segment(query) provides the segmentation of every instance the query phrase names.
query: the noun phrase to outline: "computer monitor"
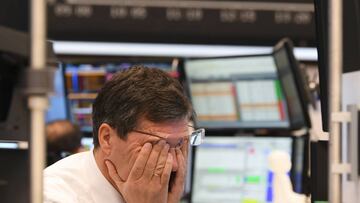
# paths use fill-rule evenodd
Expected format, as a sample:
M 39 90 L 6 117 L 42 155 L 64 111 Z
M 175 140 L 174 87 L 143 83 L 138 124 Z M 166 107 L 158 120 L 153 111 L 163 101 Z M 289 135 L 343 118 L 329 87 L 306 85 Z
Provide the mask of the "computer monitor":
M 198 118 L 197 124 L 208 129 L 241 128 L 255 129 L 256 128 L 289 128 L 290 126 L 288 115 L 288 109 L 282 85 L 279 78 L 275 60 L 272 54 L 265 55 L 243 56 L 237 56 L 214 58 L 190 59 L 185 61 L 184 66 L 191 99 Z
M 30 127 L 30 114 L 29 109 L 27 105 L 26 97 L 24 94 L 24 84 L 21 84 L 25 75 L 25 71 L 28 64 L 27 58 L 18 54 L 13 54 L 4 52 L 0 49 L 0 90 L 1 94 L 0 99 L 0 140 L 15 140 L 28 141 L 29 137 Z M 0 26 L 0 33 L 3 31 Z M 23 42 L 22 39 L 18 41 Z
M 8 149 L 0 147 L 0 185 L 1 203 L 26 203 L 30 202 L 30 171 L 29 150 L 13 149 Z
M 62 65 L 64 69 L 64 77 L 66 94 L 65 95 L 67 102 L 69 119 L 73 122 L 79 125 L 82 132 L 88 135 L 92 133 L 92 105 L 96 97 L 98 92 L 104 84 L 107 81 L 117 72 L 128 68 L 134 65 L 143 65 L 150 68 L 158 68 L 167 72 L 174 77 L 178 77 L 177 68 L 177 63 L 174 63 L 175 59 L 143 59 L 139 58 L 131 59 L 133 58 L 105 57 L 96 56 L 88 58 L 82 57 L 74 57 L 72 58 L 60 57 L 60 60 L 63 61 Z
M 0 53 L 0 89 L 2 97 L 0 100 L 0 122 L 4 122 L 7 120 L 10 108 L 13 95 L 13 91 L 15 87 L 16 83 L 16 80 L 19 76 L 19 70 L 21 67 L 20 65 L 15 63 L 13 59 L 6 55 L 7 54 Z
M 193 176 L 191 202 L 196 203 L 206 203 L 219 202 L 236 203 L 241 202 L 248 203 L 271 203 L 273 199 L 273 192 L 272 188 L 273 174 L 269 169 L 267 159 L 270 152 L 274 150 L 281 150 L 287 152 L 291 156 L 293 152 L 293 139 L 289 137 L 232 137 L 216 136 L 214 137 L 207 137 L 204 143 L 196 148 L 193 161 Z
M 198 125 L 210 129 L 256 129 L 260 128 L 271 129 L 289 129 L 296 130 L 305 127 L 311 127 L 310 119 L 308 114 L 307 105 L 306 83 L 293 53 L 293 47 L 291 41 L 287 39 L 282 39 L 274 48 L 272 53 L 262 55 L 221 57 L 211 58 L 192 59 L 186 60 L 184 65 L 187 84 L 193 105 L 197 113 Z

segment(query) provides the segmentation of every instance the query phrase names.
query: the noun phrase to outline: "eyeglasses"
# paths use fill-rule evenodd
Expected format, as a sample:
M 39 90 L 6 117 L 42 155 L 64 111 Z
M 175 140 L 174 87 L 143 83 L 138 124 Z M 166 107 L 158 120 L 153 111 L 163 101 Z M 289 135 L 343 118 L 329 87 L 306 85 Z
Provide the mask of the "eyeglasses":
M 200 128 L 195 130 L 189 135 L 188 135 L 190 139 L 189 139 L 191 147 L 192 146 L 198 146 L 203 143 L 203 142 L 205 138 L 205 130 L 204 128 Z M 143 131 L 139 130 L 135 129 L 137 130 L 132 130 L 135 132 L 152 136 L 164 139 L 172 146 L 170 147 L 180 147 L 183 145 L 184 141 L 184 137 L 179 139 L 173 140 L 175 139 L 166 136 L 162 136 L 148 132 Z M 190 126 L 188 127 L 192 127 L 194 126 Z

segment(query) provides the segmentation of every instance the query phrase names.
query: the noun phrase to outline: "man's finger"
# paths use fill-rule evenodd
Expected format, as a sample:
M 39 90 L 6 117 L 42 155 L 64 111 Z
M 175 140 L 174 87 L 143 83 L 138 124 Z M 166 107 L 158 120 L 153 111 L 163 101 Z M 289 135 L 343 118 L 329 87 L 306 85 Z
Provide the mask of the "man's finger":
M 118 174 L 114 165 L 110 160 L 105 160 L 105 164 L 107 168 L 110 178 L 114 181 L 117 186 L 119 187 L 124 183 Z
M 155 168 L 157 164 L 160 153 L 164 147 L 165 147 L 166 143 L 164 140 L 160 140 L 157 144 L 154 145 L 149 157 L 146 163 L 146 164 L 143 175 L 142 177 L 148 179 L 150 181 L 154 173 Z
M 184 181 L 184 179 L 186 171 L 186 161 L 184 156 L 183 155 L 181 150 L 180 149 L 176 149 L 176 155 L 178 162 L 178 168 L 175 179 L 175 184 L 183 184 L 183 182 L 178 183 L 180 182 L 177 181 Z
M 176 154 L 178 162 L 178 170 L 181 170 L 177 172 L 180 172 L 180 175 L 182 172 L 185 176 L 186 170 L 186 158 L 183 154 L 183 153 L 180 149 L 176 149 Z
M 131 180 L 137 180 L 142 176 L 145 169 L 146 164 L 152 150 L 152 145 L 149 143 L 145 143 L 140 152 L 130 172 L 128 179 Z
M 185 158 L 183 155 L 181 150 L 180 149 L 176 149 L 176 154 L 178 162 L 178 170 L 177 170 L 174 182 L 174 186 L 172 188 L 171 192 L 182 192 L 184 186 L 186 173 L 186 165 Z
M 162 173 L 161 178 L 161 184 L 164 185 L 168 185 L 170 180 L 171 171 L 172 171 L 173 158 L 171 154 L 169 152 L 168 154 L 165 166 Z
M 166 144 L 164 148 L 163 148 L 161 152 L 155 168 L 154 173 L 155 176 L 160 178 L 160 176 L 163 172 L 164 168 L 165 167 L 168 155 L 170 146 L 168 145 L 170 144 Z
M 182 153 L 184 156 L 187 161 L 188 156 L 187 158 L 189 146 L 189 139 L 184 139 L 184 142 L 182 147 L 181 148 Z

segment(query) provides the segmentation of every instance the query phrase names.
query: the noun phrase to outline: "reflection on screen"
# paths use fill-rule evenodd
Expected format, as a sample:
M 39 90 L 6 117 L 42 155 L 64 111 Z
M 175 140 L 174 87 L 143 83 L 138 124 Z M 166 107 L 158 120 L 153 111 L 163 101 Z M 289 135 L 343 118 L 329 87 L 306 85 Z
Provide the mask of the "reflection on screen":
M 192 199 L 194 203 L 209 203 L 213 202 L 240 203 L 271 203 L 273 198 L 272 191 L 273 174 L 269 171 L 268 166 L 267 157 L 272 150 L 283 150 L 291 155 L 292 151 L 292 138 L 271 138 L 231 137 L 207 137 L 205 143 L 197 147 L 195 156 L 193 176 L 193 180 Z
M 190 89 L 191 98 L 198 117 L 199 125 L 210 128 L 239 127 L 251 128 L 260 127 L 268 128 L 275 127 L 289 127 L 286 106 L 284 95 L 277 75 L 276 66 L 272 55 L 267 56 L 260 56 L 221 58 L 190 60 L 185 63 L 185 68 Z

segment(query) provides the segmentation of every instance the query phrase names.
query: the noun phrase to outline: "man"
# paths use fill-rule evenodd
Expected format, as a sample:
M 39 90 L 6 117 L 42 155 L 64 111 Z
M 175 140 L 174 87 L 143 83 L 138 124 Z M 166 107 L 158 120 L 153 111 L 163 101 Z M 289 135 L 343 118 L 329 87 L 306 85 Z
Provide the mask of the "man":
M 183 90 L 179 82 L 169 76 L 161 70 L 143 67 L 133 67 L 115 75 L 110 81 L 106 83 L 99 93 L 93 105 L 93 132 L 95 149 L 91 152 L 80 153 L 66 158 L 45 169 L 44 174 L 45 183 L 44 190 L 45 202 L 97 202 L 116 203 L 120 202 L 133 203 L 167 203 L 179 202 L 183 192 L 186 170 L 186 163 L 190 131 L 188 125 L 193 113 L 192 107 Z
M 74 124 L 67 120 L 56 120 L 51 122 L 46 125 L 47 147 L 47 165 L 50 165 L 67 156 L 73 154 L 83 151 L 84 149 L 82 148 L 81 141 L 82 134 L 78 126 Z

